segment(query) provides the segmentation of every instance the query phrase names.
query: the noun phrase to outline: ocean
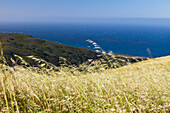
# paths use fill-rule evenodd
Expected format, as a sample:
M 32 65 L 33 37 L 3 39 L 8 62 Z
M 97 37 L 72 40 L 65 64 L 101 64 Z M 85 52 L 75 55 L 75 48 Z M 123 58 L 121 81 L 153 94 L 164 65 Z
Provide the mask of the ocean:
M 0 22 L 0 32 L 6 33 L 11 32 L 18 33 L 22 33 L 30 35 L 34 37 L 49 40 L 55 42 L 64 44 L 77 47 L 82 47 L 94 50 L 93 46 L 85 40 L 90 39 L 94 41 L 99 44 L 102 48 L 104 50 L 107 52 L 112 51 L 115 53 L 138 56 L 146 57 L 150 57 L 149 56 L 146 50 L 149 48 L 153 57 L 158 57 L 163 56 L 170 55 L 170 25 L 162 24 L 164 25 L 158 24 L 160 25 L 150 24 L 134 24 L 128 23 L 130 24 L 118 23 L 9 23 L 5 22 L 5 23 Z

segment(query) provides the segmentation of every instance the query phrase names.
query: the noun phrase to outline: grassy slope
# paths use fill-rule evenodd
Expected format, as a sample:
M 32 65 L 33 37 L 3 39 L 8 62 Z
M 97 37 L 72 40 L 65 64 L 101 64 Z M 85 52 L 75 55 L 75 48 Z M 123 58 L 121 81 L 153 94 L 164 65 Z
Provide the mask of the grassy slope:
M 96 54 L 95 52 L 85 48 L 75 47 L 68 46 L 63 44 L 56 43 L 49 41 L 32 37 L 28 35 L 17 33 L 0 33 L 0 41 L 5 45 L 4 48 L 4 55 L 9 63 L 10 63 L 10 59 L 11 57 L 14 58 L 12 54 L 16 54 L 22 56 L 23 58 L 26 56 L 33 55 L 43 59 L 49 62 L 55 64 L 53 65 L 58 65 L 58 60 L 59 57 L 63 57 L 65 58 L 73 64 L 79 64 L 83 62 L 93 58 L 94 59 L 96 58 Z
M 73 76 L 68 72 L 61 71 L 60 73 L 56 74 L 51 71 L 52 75 L 40 74 L 34 71 L 29 70 L 21 67 L 8 68 L 8 70 L 1 67 L 0 76 L 0 110 L 3 111 L 9 110 L 14 111 L 33 112 L 42 111 L 51 112 L 49 111 L 66 112 L 97 112 L 95 113 L 104 112 L 134 112 L 132 111 L 141 112 L 170 112 L 170 92 L 169 88 L 170 78 L 170 56 L 165 57 L 143 61 L 139 63 L 132 64 L 121 68 L 108 70 L 98 73 L 93 73 L 84 75 L 80 73 L 81 76 Z
M 33 66 L 34 65 L 36 65 L 36 63 L 30 59 L 26 58 L 26 56 L 28 56 L 32 55 L 51 63 L 55 65 L 59 65 L 59 57 L 63 57 L 67 59 L 71 64 L 75 64 L 77 65 L 81 64 L 89 59 L 99 59 L 94 51 L 84 48 L 77 47 L 73 47 L 57 43 L 41 39 L 35 38 L 31 36 L 23 34 L 17 33 L 0 33 L 0 40 L 4 46 L 3 48 L 4 54 L 5 57 L 8 63 L 8 64 L 12 64 L 11 60 L 10 59 L 12 58 L 17 61 L 17 59 L 15 59 L 14 54 L 16 54 L 20 56 L 30 64 Z M 127 62 L 131 62 L 132 63 L 144 60 L 147 60 L 147 58 L 130 56 L 127 55 L 115 54 L 118 64 L 122 66 L 127 64 Z M 122 60 L 125 60 L 123 63 Z M 134 59 L 135 57 L 135 61 Z

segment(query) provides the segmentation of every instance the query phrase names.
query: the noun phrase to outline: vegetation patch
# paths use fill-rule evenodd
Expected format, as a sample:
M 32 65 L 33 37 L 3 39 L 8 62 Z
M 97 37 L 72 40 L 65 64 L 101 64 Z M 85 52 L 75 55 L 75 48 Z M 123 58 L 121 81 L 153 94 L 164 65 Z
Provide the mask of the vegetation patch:
M 168 56 L 163 58 L 150 60 L 128 65 L 117 69 L 106 69 L 101 72 L 86 73 L 82 73 L 79 71 L 74 71 L 80 76 L 76 76 L 70 71 L 65 71 L 65 67 L 60 68 L 60 71 L 58 72 L 52 70 L 48 73 L 45 73 L 46 70 L 33 67 L 28 68 L 24 68 L 20 66 L 9 67 L 1 64 L 0 75 L 0 110 L 3 112 L 62 112 L 71 113 L 78 112 L 82 113 L 87 112 L 95 113 L 104 112 L 151 112 L 170 112 L 170 95 L 169 97 L 170 92 L 169 88 L 170 78 L 170 71 L 167 67 L 170 60 L 170 56 Z
M 27 57 L 30 56 L 34 56 L 35 58 L 42 59 L 56 66 L 61 66 L 64 64 L 60 64 L 60 59 L 61 57 L 66 59 L 67 61 L 67 65 L 70 65 L 79 66 L 84 63 L 89 61 L 89 59 L 92 59 L 93 61 L 98 60 L 102 64 L 106 64 L 110 69 L 110 67 L 114 68 L 126 65 L 126 64 L 131 63 L 138 62 L 143 60 L 147 60 L 147 58 L 141 57 L 137 57 L 125 55 L 117 54 L 111 54 L 103 53 L 103 52 L 99 45 L 98 45 L 94 42 L 92 42 L 96 51 L 94 51 L 84 48 L 67 46 L 67 45 L 57 43 L 41 39 L 35 38 L 31 36 L 23 34 L 17 33 L 0 33 L 0 40 L 2 45 L 1 48 L 3 51 L 4 58 L 5 58 L 8 65 L 13 66 L 13 62 L 11 61 L 11 57 L 17 64 L 21 64 L 15 56 L 16 55 L 20 56 L 24 60 L 31 66 L 36 66 L 40 65 L 38 64 L 33 60 Z M 116 63 L 116 65 L 110 65 L 111 62 L 112 64 Z

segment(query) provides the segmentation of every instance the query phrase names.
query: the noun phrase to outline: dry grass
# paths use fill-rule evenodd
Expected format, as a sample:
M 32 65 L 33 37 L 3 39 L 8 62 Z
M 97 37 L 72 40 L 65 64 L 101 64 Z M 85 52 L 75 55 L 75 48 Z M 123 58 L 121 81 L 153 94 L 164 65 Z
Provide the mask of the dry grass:
M 85 74 L 81 73 L 78 73 L 79 76 L 73 76 L 71 72 L 60 71 L 60 73 L 50 72 L 50 75 L 43 72 L 39 72 L 34 69 L 25 69 L 19 66 L 12 68 L 5 66 L 1 66 L 0 73 L 0 110 L 3 112 L 68 112 L 72 113 L 77 112 L 90 112 L 94 113 L 113 112 L 154 112 L 170 112 L 170 92 L 169 88 L 170 82 L 170 56 L 167 57 L 145 61 L 139 63 L 131 64 L 122 68 L 106 70 L 102 72 L 90 73 Z

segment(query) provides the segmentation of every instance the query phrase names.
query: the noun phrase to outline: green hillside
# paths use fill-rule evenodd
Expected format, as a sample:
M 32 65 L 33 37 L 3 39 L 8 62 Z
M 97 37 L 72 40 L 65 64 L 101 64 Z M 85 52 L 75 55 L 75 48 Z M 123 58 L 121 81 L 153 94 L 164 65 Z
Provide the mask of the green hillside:
M 28 56 L 34 56 L 35 58 L 42 59 L 46 61 L 55 65 L 55 66 L 59 66 L 60 64 L 60 59 L 58 58 L 62 57 L 66 59 L 69 63 L 67 64 L 72 65 L 74 64 L 77 65 L 77 66 L 87 61 L 89 60 L 87 59 L 100 60 L 104 58 L 108 66 L 111 60 L 111 64 L 115 64 L 113 66 L 109 66 L 114 68 L 126 65 L 130 63 L 138 62 L 143 60 L 147 60 L 147 58 L 141 57 L 127 56 L 129 55 L 114 54 L 114 58 L 111 58 L 109 55 L 109 58 L 107 58 L 108 54 L 104 55 L 103 54 L 99 57 L 97 56 L 101 54 L 102 53 L 97 53 L 94 51 L 84 48 L 67 46 L 67 45 L 57 43 L 46 40 L 35 38 L 31 36 L 23 34 L 17 33 L 0 33 L 0 41 L 1 41 L 4 54 L 3 54 L 6 60 L 8 65 L 12 65 L 12 63 L 11 58 L 19 63 L 18 59 L 15 56 L 14 58 L 14 54 L 21 56 L 22 58 L 32 66 L 37 66 L 38 64 L 33 60 L 27 57 Z
M 5 58 L 6 58 L 9 64 L 11 64 L 10 57 L 14 58 L 14 54 L 16 54 L 28 60 L 26 57 L 31 55 L 36 56 L 45 60 L 48 62 L 52 63 L 55 65 L 59 65 L 59 57 L 63 57 L 67 59 L 71 64 L 75 64 L 77 65 L 86 61 L 89 59 L 96 59 L 96 53 L 93 51 L 88 49 L 77 47 L 73 47 L 62 44 L 57 43 L 41 39 L 35 38 L 31 36 L 23 34 L 17 33 L 0 33 L 0 40 L 4 46 L 3 49 Z M 29 62 L 31 62 L 30 60 Z

